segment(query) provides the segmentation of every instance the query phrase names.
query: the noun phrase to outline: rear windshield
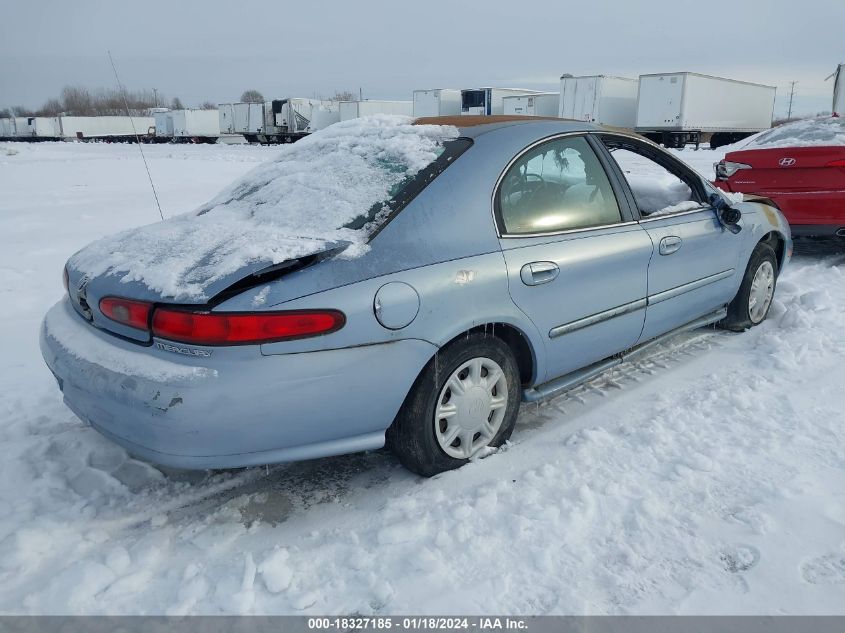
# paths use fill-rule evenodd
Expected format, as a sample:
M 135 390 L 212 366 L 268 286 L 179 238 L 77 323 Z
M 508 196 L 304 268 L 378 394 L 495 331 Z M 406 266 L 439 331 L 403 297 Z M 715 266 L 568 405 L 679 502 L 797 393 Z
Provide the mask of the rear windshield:
M 424 169 L 414 174 L 409 174 L 390 188 L 388 199 L 374 203 L 367 211 L 345 224 L 343 228 L 354 230 L 362 230 L 371 236 L 376 233 L 403 208 L 458 157 L 472 145 L 472 141 L 466 137 L 444 141 L 436 150 L 437 158 Z M 401 168 L 402 166 L 388 163 L 383 166 L 387 169 L 393 171 Z
M 845 145 L 845 119 L 836 117 L 803 120 L 783 125 L 763 133 L 750 141 L 743 149 L 787 147 L 794 147 L 810 145 L 826 146 L 835 145 Z
M 381 219 L 380 210 L 395 210 L 395 200 L 414 183 L 417 176 L 436 164 L 442 171 L 461 149 L 462 143 L 456 143 L 457 129 L 449 126 L 414 125 L 409 117 L 378 115 L 335 124 L 284 149 L 277 158 L 258 167 L 198 210 L 197 216 L 235 215 L 251 224 L 263 224 L 275 231 L 294 236 L 349 238 L 354 236 L 335 234 L 343 229 L 372 230 L 371 224 Z

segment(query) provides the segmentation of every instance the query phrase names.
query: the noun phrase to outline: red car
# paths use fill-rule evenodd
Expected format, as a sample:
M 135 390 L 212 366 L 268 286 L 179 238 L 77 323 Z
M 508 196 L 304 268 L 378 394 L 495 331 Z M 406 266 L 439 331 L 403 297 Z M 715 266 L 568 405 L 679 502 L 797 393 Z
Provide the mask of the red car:
M 795 122 L 772 129 L 754 138 L 739 150 L 727 153 L 723 160 L 715 164 L 717 178 L 714 184 L 726 191 L 757 194 L 771 199 L 778 205 L 789 222 L 794 236 L 845 236 L 845 119 L 835 116 Z

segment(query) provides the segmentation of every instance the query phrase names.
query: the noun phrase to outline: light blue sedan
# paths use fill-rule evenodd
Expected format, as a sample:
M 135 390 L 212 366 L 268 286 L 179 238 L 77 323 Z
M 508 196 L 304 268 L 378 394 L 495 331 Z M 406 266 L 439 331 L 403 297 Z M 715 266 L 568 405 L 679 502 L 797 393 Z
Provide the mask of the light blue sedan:
M 71 257 L 64 272 L 68 295 L 47 313 L 41 331 L 41 351 L 71 411 L 135 456 L 158 464 L 191 469 L 242 467 L 390 447 L 409 469 L 427 476 L 460 466 L 487 446 L 498 447 L 512 435 L 520 403 L 555 396 L 679 331 L 714 324 L 739 332 L 764 321 L 773 299 L 777 278 L 792 254 L 789 226 L 771 200 L 729 198 L 671 154 L 637 136 L 574 121 L 472 116 L 422 120 L 382 116 L 338 124 L 292 145 L 199 210 L 96 242 Z

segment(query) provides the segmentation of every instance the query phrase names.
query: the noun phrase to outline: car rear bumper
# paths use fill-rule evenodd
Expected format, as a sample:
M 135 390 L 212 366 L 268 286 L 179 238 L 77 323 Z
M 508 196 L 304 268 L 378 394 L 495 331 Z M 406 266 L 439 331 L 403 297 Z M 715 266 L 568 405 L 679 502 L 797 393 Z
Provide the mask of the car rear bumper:
M 40 343 L 43 357 L 61 387 L 66 405 L 79 417 L 136 456 L 147 461 L 178 468 L 198 469 L 239 467 L 312 458 L 378 448 L 384 444 L 384 435 L 418 373 L 437 349 L 431 343 L 414 339 L 375 345 L 307 353 L 262 356 L 257 346 L 252 354 L 242 347 L 237 357 L 210 359 L 174 355 L 173 361 L 151 349 L 107 334 L 87 324 L 64 299 L 48 312 L 41 329 Z

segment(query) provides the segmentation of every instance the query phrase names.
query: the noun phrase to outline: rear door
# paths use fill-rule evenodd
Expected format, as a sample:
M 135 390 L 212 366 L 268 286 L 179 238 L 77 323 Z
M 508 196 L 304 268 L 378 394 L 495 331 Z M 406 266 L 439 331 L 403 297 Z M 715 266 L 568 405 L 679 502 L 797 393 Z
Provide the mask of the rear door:
M 583 121 L 591 122 L 595 121 L 597 97 L 598 79 L 593 77 L 587 78 L 577 78 L 574 82 L 574 93 L 572 97 L 573 103 L 572 108 L 573 114 L 573 118 Z
M 600 136 L 624 178 L 640 216 L 639 225 L 646 230 L 654 246 L 654 254 L 648 269 L 648 305 L 641 341 L 648 340 L 716 310 L 730 302 L 736 290 L 736 276 L 744 273 L 744 263 L 740 271 L 739 256 L 745 233 L 734 234 L 724 228 L 708 201 L 702 179 L 684 164 L 657 147 L 629 137 L 607 134 Z
M 648 264 L 652 254 L 652 243 L 645 230 L 636 223 L 618 181 L 606 173 L 607 162 L 597 155 L 591 141 L 585 135 L 558 136 L 526 148 L 511 164 L 500 179 L 494 201 L 500 241 L 508 271 L 510 293 L 514 302 L 535 324 L 545 338 L 547 374 L 537 378 L 543 382 L 619 352 L 635 344 L 642 329 L 645 312 Z
M 731 189 L 736 192 L 753 193 L 772 198 L 778 203 L 790 223 L 798 225 L 807 224 L 838 225 L 845 224 L 845 146 L 808 146 L 745 150 L 730 153 L 725 157 L 728 161 L 749 165 L 751 169 L 739 169 L 729 179 Z

